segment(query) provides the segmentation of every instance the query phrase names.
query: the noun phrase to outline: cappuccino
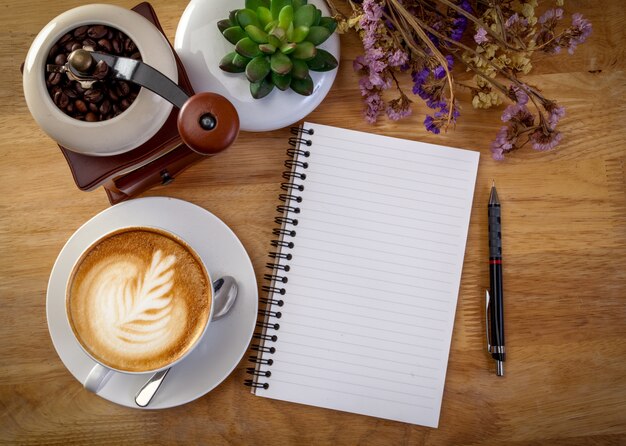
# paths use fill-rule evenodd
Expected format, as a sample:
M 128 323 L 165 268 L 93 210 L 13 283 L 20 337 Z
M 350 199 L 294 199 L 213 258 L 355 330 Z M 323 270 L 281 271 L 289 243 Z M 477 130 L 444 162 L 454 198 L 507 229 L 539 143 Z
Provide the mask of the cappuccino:
M 212 287 L 201 260 L 186 244 L 167 232 L 151 228 L 126 228 L 107 235 L 89 248 L 78 261 L 68 282 L 66 301 L 68 318 L 74 334 L 82 346 L 94 359 L 111 368 L 129 372 L 153 371 L 168 366 L 183 356 L 202 335 L 209 320 L 212 297 Z

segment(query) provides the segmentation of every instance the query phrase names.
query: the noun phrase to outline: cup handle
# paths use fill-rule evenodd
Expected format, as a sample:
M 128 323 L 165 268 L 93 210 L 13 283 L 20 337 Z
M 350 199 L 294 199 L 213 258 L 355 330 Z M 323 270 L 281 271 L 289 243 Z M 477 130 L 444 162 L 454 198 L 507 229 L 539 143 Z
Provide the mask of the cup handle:
M 108 381 L 113 374 L 113 371 L 97 363 L 91 370 L 86 379 L 84 383 L 84 387 L 88 390 L 94 393 L 98 393 L 104 386 Z

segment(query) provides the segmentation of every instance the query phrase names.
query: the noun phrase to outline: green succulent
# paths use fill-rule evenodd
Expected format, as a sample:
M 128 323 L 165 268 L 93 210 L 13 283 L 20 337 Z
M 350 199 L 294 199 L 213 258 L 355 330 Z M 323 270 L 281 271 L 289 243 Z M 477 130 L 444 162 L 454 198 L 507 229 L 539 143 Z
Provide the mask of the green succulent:
M 220 69 L 232 73 L 244 73 L 249 81 L 251 95 L 256 99 L 262 98 L 271 92 L 275 86 L 281 90 L 291 89 L 305 97 L 313 93 L 313 83 L 309 71 L 329 71 L 339 66 L 336 58 L 327 51 L 316 47 L 329 38 L 338 26 L 332 17 L 322 17 L 322 13 L 315 5 L 307 4 L 307 0 L 246 0 L 244 9 L 231 11 L 228 18 L 218 22 L 217 26 L 225 38 L 235 46 L 235 50 L 225 55 L 220 62 Z

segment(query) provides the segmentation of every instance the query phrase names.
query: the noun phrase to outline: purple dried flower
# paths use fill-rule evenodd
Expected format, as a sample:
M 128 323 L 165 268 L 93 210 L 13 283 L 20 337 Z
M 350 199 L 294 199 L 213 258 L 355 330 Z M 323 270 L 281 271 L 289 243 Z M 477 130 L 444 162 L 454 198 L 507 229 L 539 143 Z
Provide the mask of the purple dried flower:
M 553 130 L 561 118 L 565 116 L 565 108 L 562 106 L 557 106 L 556 103 L 552 103 L 545 108 L 549 114 L 548 119 L 548 123 Z
M 487 31 L 482 27 L 478 29 L 478 30 L 474 36 L 474 39 L 477 44 L 480 44 L 488 42 L 489 40 L 487 36 Z
M 401 66 L 405 65 L 408 61 L 408 56 L 405 52 L 400 49 L 397 49 L 396 51 L 389 55 L 388 60 L 390 66 L 395 67 Z
M 545 24 L 549 22 L 554 22 L 562 19 L 563 17 L 563 9 L 559 8 L 548 9 L 543 15 L 541 15 L 538 20 L 538 23 L 543 24 Z
M 572 14 L 572 24 L 571 35 L 567 40 L 567 45 L 569 54 L 573 54 L 575 49 L 576 49 L 577 45 L 584 43 L 590 35 L 592 31 L 592 25 L 588 20 L 584 19 L 582 15 L 578 13 Z
M 510 91 L 510 95 L 515 97 L 516 102 L 520 105 L 524 105 L 528 103 L 529 98 L 526 92 L 522 89 L 516 85 L 511 85 L 509 89 Z
M 504 159 L 504 153 L 508 152 L 514 149 L 517 138 L 510 127 L 509 125 L 501 127 L 496 136 L 496 138 L 491 147 L 492 155 L 494 159 L 500 161 Z
M 365 118 L 368 123 L 373 124 L 377 121 L 377 119 L 381 112 L 384 106 L 384 103 L 378 91 L 371 91 L 368 96 L 365 97 L 365 101 L 366 107 L 364 111 Z
M 411 106 L 411 101 L 403 93 L 400 97 L 389 102 L 389 104 L 386 110 L 387 116 L 392 120 L 396 121 L 409 116 L 412 112 Z
M 562 138 L 562 134 L 560 132 L 556 131 L 550 129 L 547 133 L 540 128 L 531 134 L 530 139 L 533 149 L 540 151 L 544 151 L 552 149 L 559 144 Z
M 440 126 L 438 126 L 433 117 L 429 115 L 427 115 L 424 121 L 424 125 L 427 131 L 429 131 L 435 134 L 439 134 L 440 132 Z
M 446 75 L 446 71 L 442 65 L 439 66 L 433 70 L 433 74 L 436 80 L 437 79 L 441 79 L 445 77 Z
M 532 126 L 534 123 L 534 117 L 525 105 L 513 104 L 506 107 L 501 117 L 503 122 L 507 122 L 511 121 L 513 122 L 522 124 L 528 127 Z

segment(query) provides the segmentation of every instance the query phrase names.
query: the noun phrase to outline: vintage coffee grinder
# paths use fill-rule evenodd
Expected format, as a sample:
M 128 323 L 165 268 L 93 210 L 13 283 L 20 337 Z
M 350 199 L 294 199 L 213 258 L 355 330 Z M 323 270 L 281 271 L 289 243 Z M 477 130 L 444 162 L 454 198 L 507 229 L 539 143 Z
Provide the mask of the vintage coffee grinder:
M 112 204 L 128 199 L 158 184 L 168 184 L 187 167 L 230 146 L 238 135 L 239 119 L 234 106 L 222 96 L 208 92 L 194 94 L 183 66 L 163 33 L 153 9 L 147 2 L 130 10 L 112 5 L 97 4 L 81 6 L 61 14 L 44 27 L 35 39 L 28 53 L 23 69 L 24 94 L 29 110 L 42 129 L 57 142 L 68 163 L 77 186 L 82 190 L 93 190 L 102 184 Z

